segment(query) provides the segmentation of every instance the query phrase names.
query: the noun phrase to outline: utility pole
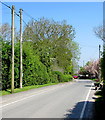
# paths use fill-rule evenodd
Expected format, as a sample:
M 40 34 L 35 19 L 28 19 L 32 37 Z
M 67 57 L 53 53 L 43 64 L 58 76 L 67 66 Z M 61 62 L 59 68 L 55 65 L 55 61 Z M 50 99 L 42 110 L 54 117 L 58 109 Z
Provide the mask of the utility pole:
M 100 51 L 101 45 L 99 45 L 99 61 L 100 59 Z
M 101 45 L 99 45 L 99 81 L 101 81 L 101 72 L 100 61 L 101 63 L 100 58 L 100 53 Z
M 83 61 L 83 68 L 84 66 L 84 59 Z
M 20 88 L 22 88 L 22 9 L 20 9 Z
M 12 47 L 12 73 L 11 86 L 11 93 L 15 92 L 14 91 L 14 14 L 15 8 L 16 7 L 12 6 L 12 13 L 11 11 L 12 16 L 12 20 L 11 33 Z

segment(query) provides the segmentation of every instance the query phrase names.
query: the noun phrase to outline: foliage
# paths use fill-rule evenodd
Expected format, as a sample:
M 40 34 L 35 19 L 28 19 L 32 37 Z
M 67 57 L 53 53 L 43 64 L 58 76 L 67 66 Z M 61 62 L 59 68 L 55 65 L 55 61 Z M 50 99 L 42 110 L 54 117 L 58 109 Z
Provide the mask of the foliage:
M 94 31 L 96 35 L 96 36 L 102 40 L 103 40 L 103 56 L 101 60 L 101 69 L 102 77 L 105 83 L 105 25 L 101 25 L 103 26 L 99 26 L 95 28 L 94 27 Z
M 103 55 L 101 59 L 101 71 L 102 79 L 104 84 L 103 88 L 100 92 L 99 95 L 101 96 L 97 98 L 95 104 L 95 118 L 96 120 L 101 119 L 105 119 L 105 113 L 104 115 L 105 111 L 105 26 L 100 26 L 96 28 L 95 27 L 95 32 L 96 36 L 102 40 L 103 40 L 103 45 L 104 43 L 103 48 Z
M 105 86 L 102 87 L 104 88 L 100 91 L 97 91 L 95 94 L 97 97 L 95 101 L 95 120 L 104 119 L 105 119 L 105 113 L 104 115 L 105 111 Z
M 70 75 L 63 75 L 63 80 L 64 82 L 68 82 L 72 80 L 74 78 Z
M 101 69 L 102 77 L 104 81 L 105 84 L 105 47 L 104 45 L 104 50 L 102 59 L 101 60 Z
M 5 41 L 9 41 L 10 43 L 11 35 L 11 28 L 9 24 L 6 23 L 4 24 L 0 27 L 0 36 L 2 36 L 2 37 Z
M 65 69 L 68 67 L 69 63 L 71 63 L 73 58 L 73 62 L 74 61 L 78 60 L 79 56 L 79 51 L 78 53 L 79 48 L 78 44 L 75 42 L 73 40 L 75 33 L 74 28 L 70 25 L 67 24 L 66 21 L 60 22 L 55 22 L 54 20 L 50 20 L 43 18 L 42 18 L 38 20 L 40 21 L 30 21 L 26 27 L 23 34 L 24 41 L 28 41 L 29 40 L 34 44 L 33 46 L 34 50 L 38 56 L 39 56 L 42 63 L 48 68 L 56 62 L 58 66 L 63 68 L 65 72 L 72 72 L 72 71 Z
M 27 91 L 27 90 L 39 88 L 51 85 L 55 85 L 59 83 L 47 83 L 49 84 L 40 85 L 36 85 L 26 86 L 20 89 L 21 88 L 16 88 L 14 89 L 14 93 L 22 92 L 23 91 Z M 0 96 L 11 94 L 11 90 L 9 89 L 8 88 L 6 92 L 5 90 L 0 91 Z
M 66 82 L 71 80 L 72 78 L 71 74 L 73 74 L 73 61 L 77 61 L 79 57 L 79 47 L 77 43 L 72 40 L 75 36 L 75 32 L 74 28 L 70 25 L 67 24 L 66 21 L 60 22 L 55 22 L 54 20 L 50 20 L 43 18 L 42 18 L 38 20 L 40 21 L 32 21 L 28 23 L 28 26 L 26 26 L 23 32 L 23 88 L 24 86 L 37 85 L 41 85 L 45 84 L 52 83 Z M 8 24 L 4 24 L 4 25 L 0 27 L 0 33 L 3 39 L 0 40 L 0 41 L 2 45 L 2 89 L 5 90 L 10 89 L 11 85 L 11 57 L 12 55 L 10 38 L 11 34 L 11 30 L 9 25 Z M 15 52 L 14 63 L 15 61 L 14 68 L 14 77 L 15 75 L 14 82 L 15 88 L 19 88 L 20 66 L 20 56 L 19 33 L 15 31 L 16 33 L 14 47 L 15 45 Z M 60 68 L 63 69 L 63 72 L 57 71 L 53 71 L 52 66 L 53 66 L 56 65 Z
M 97 77 L 98 79 L 99 69 L 99 60 L 95 60 L 97 61 L 92 61 L 88 62 L 86 66 L 85 65 L 85 70 L 86 70 L 91 74 L 89 75 L 94 75 L 96 79 Z
M 11 46 L 10 42 L 1 40 L 2 48 L 2 89 L 6 89 L 5 90 L 9 88 L 10 88 L 11 84 L 11 58 L 12 54 L 11 50 Z M 15 51 L 14 66 L 14 76 L 15 82 L 14 80 L 15 87 L 19 87 L 19 44 L 17 44 L 19 43 L 15 44 Z
M 31 43 L 27 42 L 23 44 L 23 85 L 27 86 L 28 85 L 33 85 L 44 84 L 48 83 L 49 79 L 49 75 L 48 75 L 46 66 L 40 62 L 39 57 L 35 55 L 34 56 L 34 52 L 31 46 Z M 26 48 L 27 46 L 27 50 Z
M 87 71 L 84 67 L 80 67 L 79 74 L 83 74 L 83 75 L 87 74 Z
M 67 75 L 60 73 L 62 72 L 56 71 L 52 71 L 54 72 L 52 73 L 57 75 L 58 82 L 67 82 L 73 79 L 73 77 L 72 76 L 68 74 L 69 75 L 65 74 Z
M 58 82 L 63 82 L 63 74 L 61 72 L 57 71 L 52 71 L 54 72 L 52 73 L 57 75 Z
M 2 45 L 2 75 L 1 73 L 2 77 L 2 88 L 5 89 L 10 88 L 11 83 L 10 80 L 10 76 L 11 62 L 11 49 L 10 42 L 6 42 L 1 39 L 0 41 Z
M 94 30 L 95 35 L 99 38 L 105 42 L 105 26 L 102 25 L 102 26 L 95 27 Z
M 95 60 L 97 61 L 88 61 L 84 67 L 81 67 L 79 73 L 84 75 L 88 74 L 91 78 L 92 77 L 98 78 L 99 70 L 99 60 Z

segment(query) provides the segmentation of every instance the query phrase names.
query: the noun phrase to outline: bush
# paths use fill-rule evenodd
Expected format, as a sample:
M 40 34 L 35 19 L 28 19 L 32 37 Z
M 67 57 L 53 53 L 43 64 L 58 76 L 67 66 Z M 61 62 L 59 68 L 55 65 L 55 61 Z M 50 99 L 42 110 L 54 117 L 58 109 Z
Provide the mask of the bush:
M 74 78 L 70 75 L 63 75 L 63 80 L 64 82 L 68 82 L 72 80 Z
M 37 55 L 35 55 L 30 43 L 24 43 L 23 48 L 23 74 L 24 72 L 23 79 L 23 84 L 24 86 L 37 85 L 47 84 L 48 83 L 50 78 L 49 79 L 49 74 L 47 73 L 47 69 L 45 65 L 43 64 L 42 63 Z M 27 45 L 27 50 L 26 48 Z
M 6 42 L 2 40 L 0 40 L 0 41 L 2 45 L 2 75 L 1 73 L 2 77 L 2 89 L 5 90 L 9 88 L 10 88 L 11 84 L 10 74 L 11 64 L 11 47 L 10 42 Z
M 58 83 L 58 81 L 57 77 L 58 79 L 57 74 L 55 74 L 51 69 L 48 71 L 49 75 L 50 78 L 49 83 Z
M 61 72 L 57 71 L 53 71 L 53 75 L 54 73 L 57 77 L 58 82 L 63 82 L 63 74 Z
M 103 58 L 101 60 L 101 69 L 102 77 L 105 84 L 105 49 L 104 47 Z
M 52 71 L 50 67 L 46 67 L 46 65 L 45 64 L 41 62 L 40 57 L 35 53 L 33 49 L 32 44 L 31 42 L 23 42 L 23 58 L 22 56 L 23 62 L 23 81 L 22 85 L 25 86 L 37 85 L 41 85 L 49 83 L 53 83 L 66 82 L 70 81 L 72 78 L 72 76 L 70 75 L 65 75 L 58 71 Z M 11 88 L 11 56 L 12 52 L 11 49 L 11 44 L 9 42 L 5 41 L 1 41 L 2 45 L 2 90 L 6 90 Z M 20 56 L 19 47 L 19 43 L 15 43 L 15 48 L 14 65 L 14 86 L 15 88 L 19 88 L 20 86 L 20 79 L 19 81 L 20 73 Z
M 62 72 L 56 71 L 52 71 L 54 72 L 52 73 L 57 75 L 58 82 L 67 82 L 72 80 L 74 78 L 70 75 L 66 75 L 61 73 Z

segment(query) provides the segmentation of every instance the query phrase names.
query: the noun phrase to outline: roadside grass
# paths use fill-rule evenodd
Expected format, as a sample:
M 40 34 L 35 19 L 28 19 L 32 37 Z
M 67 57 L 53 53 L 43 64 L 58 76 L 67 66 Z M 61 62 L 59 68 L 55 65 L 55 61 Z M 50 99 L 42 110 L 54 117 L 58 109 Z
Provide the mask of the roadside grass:
M 94 78 L 96 79 L 92 79 L 90 80 L 96 81 L 98 79 Z
M 105 120 L 105 86 L 104 89 L 101 91 L 97 91 L 95 94 L 97 97 L 95 101 L 95 120 Z
M 14 89 L 14 93 L 22 92 L 23 91 L 27 91 L 27 90 L 39 88 L 47 86 L 59 84 L 60 83 L 50 83 L 48 84 L 38 85 L 26 86 L 20 89 L 21 88 L 18 88 Z M 0 96 L 7 95 L 11 94 L 11 90 L 9 89 L 8 88 L 6 92 L 5 90 L 0 91 Z
M 38 85 L 26 86 L 20 89 L 21 88 L 16 88 L 14 89 L 14 93 L 16 93 L 29 90 L 43 87 L 48 86 L 54 85 L 62 83 L 67 83 L 65 82 L 59 82 L 61 83 L 58 82 L 56 83 L 51 83 L 40 85 Z M 7 89 L 6 91 L 4 90 L 0 91 L 0 96 L 7 95 L 11 94 L 11 89 Z M 72 80 L 71 79 L 71 81 L 72 81 Z M 70 81 L 69 80 L 69 82 L 70 82 Z

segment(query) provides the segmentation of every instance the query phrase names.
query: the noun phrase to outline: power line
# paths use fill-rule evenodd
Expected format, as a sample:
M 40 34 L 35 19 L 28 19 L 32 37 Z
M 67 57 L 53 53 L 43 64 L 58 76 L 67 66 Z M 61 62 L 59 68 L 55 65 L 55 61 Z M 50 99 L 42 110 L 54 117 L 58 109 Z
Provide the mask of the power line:
M 8 5 L 0 1 L 0 3 L 1 3 L 12 10 L 12 8 Z
M 27 13 L 27 12 L 23 10 L 23 11 L 27 16 L 36 21 L 38 21 L 36 19 Z
M 0 1 L 0 3 L 1 3 L 12 10 L 12 8 L 8 5 L 3 2 Z M 14 12 L 16 16 L 18 16 L 20 19 L 20 15 L 16 12 Z M 23 23 L 27 26 L 28 26 L 26 22 L 22 19 Z M 27 15 L 29 16 L 28 13 Z M 26 12 L 25 11 L 25 13 L 26 13 Z M 30 17 L 31 17 L 31 16 L 30 15 Z
M 21 16 L 15 12 L 15 16 L 16 14 L 19 18 Z
M 28 27 L 28 25 L 22 18 L 23 23 Z
M 23 23 L 27 26 L 29 25 L 22 19 Z M 20 19 L 20 15 L 16 12 L 15 13 Z

